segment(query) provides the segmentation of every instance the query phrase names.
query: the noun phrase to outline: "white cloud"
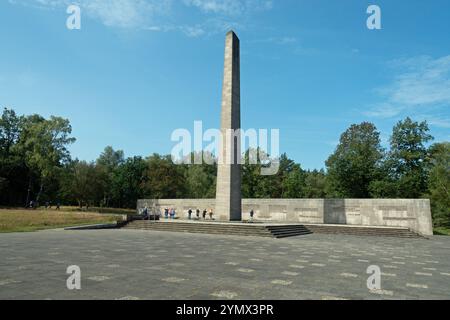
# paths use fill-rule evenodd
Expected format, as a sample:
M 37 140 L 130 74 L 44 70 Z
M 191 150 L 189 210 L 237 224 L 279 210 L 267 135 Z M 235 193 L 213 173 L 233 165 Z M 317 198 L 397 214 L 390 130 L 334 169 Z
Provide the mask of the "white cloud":
M 199 8 L 202 12 L 209 13 L 222 14 L 231 16 L 243 14 L 256 11 L 269 10 L 273 7 L 273 0 L 183 0 L 185 5 Z
M 196 26 L 183 26 L 179 29 L 189 37 L 198 37 L 203 35 L 207 32 L 203 29 L 203 27 L 198 25 Z
M 425 120 L 431 125 L 442 128 L 450 128 L 450 117 L 441 116 L 441 117 L 438 115 L 423 115 L 418 118 L 420 118 Z
M 296 37 L 284 36 L 281 37 L 270 37 L 262 39 L 253 40 L 252 42 L 255 43 L 268 43 L 284 45 L 297 43 L 299 41 L 298 40 Z
M 446 104 L 450 105 L 450 55 L 434 60 L 429 57 L 423 57 L 401 61 L 397 62 L 398 66 L 406 68 L 406 72 L 398 75 L 392 87 L 387 89 L 387 93 L 393 103 L 411 106 L 437 104 Z
M 100 20 L 103 24 L 110 27 L 127 28 L 138 28 L 146 29 L 152 20 L 158 15 L 165 14 L 170 8 L 172 0 L 80 0 L 76 1 L 64 0 L 7 0 L 12 4 L 18 4 L 40 8 L 55 9 L 64 8 L 71 4 L 76 3 L 80 5 L 81 9 L 85 11 L 89 17 Z M 153 25 L 151 28 L 156 29 Z
M 438 126 L 445 127 L 449 120 L 434 117 L 432 118 L 431 112 L 450 108 L 450 55 L 435 59 L 428 56 L 424 56 L 393 61 L 390 65 L 396 73 L 391 84 L 385 87 L 378 89 L 377 92 L 384 101 L 371 108 L 364 115 L 383 118 L 391 118 L 400 115 L 405 112 L 412 114 L 419 112 L 430 114 L 430 123 Z
M 60 11 L 64 13 L 67 6 L 74 3 L 80 5 L 82 14 L 99 21 L 106 26 L 114 28 L 123 28 L 153 31 L 179 31 L 190 37 L 196 37 L 224 32 L 230 29 L 244 29 L 252 14 L 259 11 L 271 10 L 274 0 L 145 0 L 8 0 L 9 4 L 21 5 L 35 8 Z M 194 22 L 182 15 L 177 15 L 177 22 L 171 21 L 174 17 L 172 8 L 176 5 L 184 9 L 190 7 L 198 9 L 205 14 Z M 284 43 L 294 42 L 294 38 L 280 39 Z

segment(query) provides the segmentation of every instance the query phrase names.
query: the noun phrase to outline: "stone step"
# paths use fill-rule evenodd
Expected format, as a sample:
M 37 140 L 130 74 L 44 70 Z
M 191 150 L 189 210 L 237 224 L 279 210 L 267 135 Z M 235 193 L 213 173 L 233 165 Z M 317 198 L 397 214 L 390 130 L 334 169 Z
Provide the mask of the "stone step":
M 191 226 L 188 227 L 184 226 L 171 226 L 149 225 L 129 225 L 124 228 L 132 228 L 130 227 L 137 228 L 153 229 L 168 230 L 216 230 L 231 231 L 252 232 L 258 231 L 261 232 L 268 232 L 268 230 L 264 228 L 255 228 L 250 230 L 248 229 L 237 228 L 221 227 L 211 227 L 197 226 L 199 227 Z
M 380 236 L 387 237 L 410 238 L 423 238 L 420 235 L 408 229 L 404 228 L 381 228 L 359 227 L 337 226 L 332 226 L 308 225 L 304 226 L 314 233 L 331 234 L 339 234 L 359 236 Z
M 253 224 L 247 225 L 215 223 L 198 223 L 176 222 L 157 222 L 151 221 L 138 220 L 132 221 L 123 227 L 125 229 L 174 232 L 189 233 L 219 234 L 226 235 L 251 236 L 282 238 L 287 237 L 304 235 L 312 233 L 308 229 L 301 225 L 287 225 L 273 226 L 257 225 Z
M 188 232 L 197 233 L 208 233 L 229 234 L 250 235 L 259 235 L 264 236 L 266 235 L 271 236 L 273 235 L 269 232 L 247 232 L 228 230 L 217 230 L 209 229 L 211 230 L 201 229 L 169 229 L 147 228 L 142 228 L 131 227 L 127 228 L 124 229 L 128 229 L 142 230 L 157 231 L 181 232 L 190 233 Z
M 249 236 L 268 237 L 273 237 L 272 234 L 268 233 L 259 233 L 237 232 L 225 232 L 217 230 L 197 230 L 193 229 L 181 230 L 183 229 L 175 230 L 151 229 L 133 228 L 128 228 L 126 229 L 133 230 L 144 230 L 161 232 L 162 231 L 169 232 L 190 233 L 212 234 L 225 235 Z
M 312 234 L 310 233 L 335 234 L 339 234 L 357 236 L 374 236 L 406 238 L 420 238 L 421 236 L 405 228 L 382 228 L 360 227 L 354 227 L 334 225 L 274 225 L 270 226 L 253 224 L 250 225 L 240 224 L 209 223 L 205 222 L 198 223 L 182 222 L 169 222 L 136 220 L 128 223 L 122 228 L 129 229 L 136 229 L 152 231 L 180 232 L 185 233 L 198 233 L 249 236 L 258 236 L 280 238 Z

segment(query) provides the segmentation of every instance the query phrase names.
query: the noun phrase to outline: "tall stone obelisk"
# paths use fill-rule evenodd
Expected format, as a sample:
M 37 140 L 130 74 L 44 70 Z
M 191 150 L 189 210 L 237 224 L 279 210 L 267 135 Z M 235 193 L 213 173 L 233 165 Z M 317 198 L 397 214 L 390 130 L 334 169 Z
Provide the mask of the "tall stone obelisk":
M 221 123 L 222 141 L 220 149 L 217 178 L 216 201 L 215 211 L 220 220 L 233 221 L 242 221 L 241 194 L 241 176 L 240 131 L 235 131 L 241 128 L 240 109 L 240 48 L 239 39 L 233 31 L 229 31 L 226 36 L 225 47 L 224 72 L 222 99 Z

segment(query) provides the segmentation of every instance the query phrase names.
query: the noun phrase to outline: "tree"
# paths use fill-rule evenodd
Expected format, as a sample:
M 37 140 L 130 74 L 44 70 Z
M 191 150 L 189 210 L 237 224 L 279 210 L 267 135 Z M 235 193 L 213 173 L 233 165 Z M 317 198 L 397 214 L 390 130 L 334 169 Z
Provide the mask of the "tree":
M 431 169 L 429 173 L 429 178 L 428 191 L 426 195 L 430 197 L 431 201 L 434 225 L 439 226 L 450 226 L 450 142 L 445 142 L 443 143 L 437 143 L 430 147 L 430 161 Z
M 38 115 L 33 115 L 25 118 L 22 124 L 22 128 L 17 146 L 19 152 L 23 154 L 24 160 L 26 165 L 30 171 L 35 172 L 39 179 L 39 191 L 35 200 L 39 202 L 45 183 L 55 175 L 58 168 L 70 160 L 70 154 L 67 148 L 68 145 L 75 142 L 75 138 L 70 137 L 72 129 L 70 125 L 69 120 L 53 116 L 48 120 Z M 32 176 L 30 173 L 29 186 L 31 186 L 32 180 Z M 27 204 L 29 199 L 27 195 Z
M 5 108 L 0 119 L 0 155 L 2 159 L 10 155 L 11 147 L 17 143 L 19 138 L 23 120 L 23 117 L 18 117 L 14 110 L 9 109 Z
M 305 178 L 304 197 L 307 198 L 318 199 L 327 197 L 326 190 L 326 175 L 323 169 L 319 171 L 318 170 L 308 171 L 305 174 Z
M 341 135 L 340 141 L 334 153 L 330 156 L 326 162 L 328 173 L 328 187 L 330 195 L 333 196 L 348 198 L 366 198 L 370 197 L 370 184 L 379 178 L 380 172 L 380 163 L 383 157 L 383 150 L 380 144 L 380 135 L 373 123 L 364 122 L 358 125 L 354 124 Z
M 290 164 L 288 168 L 281 177 L 283 177 L 282 184 L 282 198 L 302 198 L 305 196 L 306 178 L 305 172 L 301 168 L 300 164 L 296 164 L 292 162 L 294 164 Z
M 147 159 L 147 167 L 145 171 L 145 176 L 144 189 L 146 197 L 160 199 L 168 199 L 181 198 L 185 193 L 186 186 L 185 179 L 183 172 L 183 168 L 181 165 L 177 165 L 172 162 L 170 155 L 164 156 L 154 154 Z
M 261 170 L 261 162 L 258 156 L 259 149 L 248 149 L 244 155 L 243 163 L 241 168 L 242 172 L 242 179 L 241 183 L 242 197 L 245 198 L 256 198 L 258 182 L 260 178 Z
M 21 156 L 17 152 L 16 144 L 18 143 L 19 138 L 22 128 L 23 116 L 18 116 L 13 110 L 5 108 L 0 118 L 0 204 L 17 204 L 24 203 L 25 201 L 23 190 L 26 188 L 26 181 L 29 174 L 28 170 Z
M 94 174 L 95 168 L 93 163 L 88 163 L 84 161 L 76 161 L 73 168 L 73 173 L 70 185 L 70 193 L 77 201 L 81 210 L 83 203 L 88 203 L 90 199 L 92 199 L 94 189 L 92 184 L 95 183 L 95 172 Z
M 145 178 L 145 172 L 147 168 L 147 164 L 145 160 L 140 157 L 135 157 L 127 159 L 114 170 L 112 181 L 112 196 L 115 207 L 130 208 L 135 208 L 138 199 L 143 198 L 144 194 L 143 190 Z
M 105 167 L 110 172 L 111 172 L 120 165 L 124 163 L 125 161 L 124 156 L 124 152 L 121 150 L 114 150 L 112 146 L 107 146 L 96 161 L 97 165 Z
M 113 189 L 112 191 L 114 176 L 114 172 L 118 167 L 124 163 L 124 152 L 121 150 L 114 150 L 111 146 L 107 146 L 96 161 L 97 167 L 100 172 L 99 174 L 104 178 L 102 179 L 103 185 L 103 201 L 102 205 L 108 207 L 114 204 L 112 199 L 113 195 Z
M 397 191 L 397 197 L 410 198 L 419 198 L 427 189 L 427 170 L 428 152 L 426 144 L 434 138 L 429 134 L 429 128 L 426 121 L 420 123 L 412 121 L 409 117 L 404 120 L 399 122 L 394 126 L 392 135 L 390 141 L 390 151 L 387 162 L 388 173 L 395 182 L 395 188 Z
M 196 164 L 188 166 L 185 172 L 186 188 L 186 197 L 194 199 L 211 198 L 215 197 L 216 180 L 216 176 L 208 170 L 207 165 L 194 165 Z

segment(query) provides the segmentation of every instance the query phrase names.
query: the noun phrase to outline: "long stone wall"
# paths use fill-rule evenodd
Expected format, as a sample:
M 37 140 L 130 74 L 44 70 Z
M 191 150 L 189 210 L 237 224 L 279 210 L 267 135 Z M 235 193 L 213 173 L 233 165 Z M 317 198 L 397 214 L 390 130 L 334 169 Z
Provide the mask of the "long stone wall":
M 426 199 L 242 199 L 242 206 L 243 212 L 242 216 L 243 220 L 249 219 L 249 213 L 252 208 L 255 213 L 255 219 L 260 221 L 291 222 L 307 224 L 341 224 L 363 226 L 406 227 L 422 235 L 428 236 L 433 234 L 430 201 Z M 201 211 L 211 209 L 215 212 L 215 199 L 192 199 L 160 200 L 149 199 L 138 201 L 138 213 L 145 207 L 149 208 L 151 212 L 163 214 L 165 208 L 175 208 L 178 217 L 187 218 L 187 211 L 191 208 L 194 212 L 197 208 Z

